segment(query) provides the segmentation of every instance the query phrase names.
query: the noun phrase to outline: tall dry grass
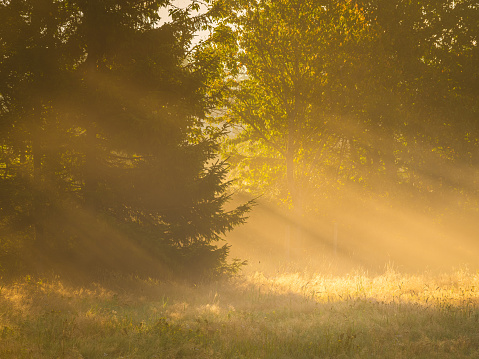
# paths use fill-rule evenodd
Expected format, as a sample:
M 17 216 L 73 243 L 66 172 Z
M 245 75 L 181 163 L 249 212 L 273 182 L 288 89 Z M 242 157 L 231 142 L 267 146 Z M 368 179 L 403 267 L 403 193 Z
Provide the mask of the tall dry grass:
M 256 272 L 226 281 L 197 286 L 178 283 L 162 283 L 149 279 L 114 277 L 104 278 L 102 282 L 73 285 L 59 279 L 42 280 L 26 277 L 16 282 L 0 284 L 0 358 L 479 358 L 479 274 L 461 270 L 442 275 L 405 275 L 389 269 L 380 275 L 372 276 L 360 271 L 341 276 L 333 276 L 304 271 L 298 272 L 285 271 L 268 275 Z

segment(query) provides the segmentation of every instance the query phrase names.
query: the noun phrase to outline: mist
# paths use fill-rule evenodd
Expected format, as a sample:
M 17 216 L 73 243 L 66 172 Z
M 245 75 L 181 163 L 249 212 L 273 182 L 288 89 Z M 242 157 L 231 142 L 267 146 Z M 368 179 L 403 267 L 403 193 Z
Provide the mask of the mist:
M 0 358 L 13 358 L 259 358 L 479 358 L 479 348 L 479 89 L 478 0 L 431 1 L 355 0 L 323 1 L 283 0 L 140 1 L 136 0 L 3 0 L 0 9 Z
M 308 271 L 340 275 L 356 270 L 364 270 L 371 274 L 383 273 L 389 266 L 405 273 L 421 273 L 426 272 L 439 274 L 462 268 L 467 268 L 476 272 L 478 253 L 476 216 L 474 212 L 466 213 L 462 211 L 448 214 L 446 218 L 436 214 L 435 208 L 428 208 L 428 212 L 422 211 L 413 200 L 409 204 L 403 202 L 392 204 L 388 201 L 365 201 L 349 192 L 348 202 L 339 209 L 328 207 L 329 218 L 311 215 L 298 218 L 277 204 L 260 201 L 250 215 L 247 224 L 235 230 L 225 238 L 231 245 L 231 256 L 245 259 L 249 262 L 247 270 L 272 273 L 288 268 L 292 271 Z

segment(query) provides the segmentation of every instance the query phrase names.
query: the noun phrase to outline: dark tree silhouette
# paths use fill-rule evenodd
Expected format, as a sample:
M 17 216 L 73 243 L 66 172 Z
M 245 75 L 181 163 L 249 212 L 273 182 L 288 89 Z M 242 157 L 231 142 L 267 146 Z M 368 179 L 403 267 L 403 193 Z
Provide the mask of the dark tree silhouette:
M 239 261 L 228 262 L 228 244 L 219 245 L 222 235 L 244 221 L 250 203 L 227 211 L 224 207 L 229 200 L 226 163 L 215 161 L 218 143 L 225 132 L 204 127 L 203 119 L 213 104 L 206 96 L 206 85 L 213 73 L 206 71 L 196 61 L 191 45 L 192 35 L 201 22 L 188 15 L 192 8 L 176 12 L 173 20 L 160 26 L 158 10 L 170 3 L 163 1 L 67 1 L 39 0 L 2 2 L 0 9 L 1 30 L 2 58 L 0 65 L 1 135 L 0 184 L 3 239 L 1 246 L 4 270 L 16 262 L 28 267 L 46 269 L 53 263 L 60 263 L 65 267 L 102 268 L 127 272 L 145 272 L 151 275 L 179 274 L 205 278 L 235 271 L 240 265 Z

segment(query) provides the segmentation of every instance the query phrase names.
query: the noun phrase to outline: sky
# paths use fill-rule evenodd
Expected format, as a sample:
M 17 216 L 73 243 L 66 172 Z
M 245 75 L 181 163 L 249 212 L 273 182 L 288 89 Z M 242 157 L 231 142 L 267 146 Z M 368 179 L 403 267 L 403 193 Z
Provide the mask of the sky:
M 192 1 L 193 0 L 174 0 L 176 1 L 172 1 L 173 6 L 175 6 L 183 9 L 187 7 Z M 193 44 L 197 43 L 200 40 L 205 38 L 209 35 L 209 31 L 202 31 L 198 32 L 194 40 L 193 39 Z M 170 18 L 168 14 L 169 8 L 164 8 L 160 10 L 160 15 L 163 20 L 161 23 L 168 22 Z M 197 13 L 193 13 L 193 15 L 198 14 L 200 14 L 206 11 L 206 9 L 205 5 L 201 5 L 200 11 Z

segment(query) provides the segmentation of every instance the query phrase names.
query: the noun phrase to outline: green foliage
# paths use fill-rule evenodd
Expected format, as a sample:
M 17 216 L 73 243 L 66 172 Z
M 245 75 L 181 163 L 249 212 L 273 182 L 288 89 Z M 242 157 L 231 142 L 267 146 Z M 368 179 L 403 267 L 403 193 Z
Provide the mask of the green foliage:
M 477 79 L 479 75 L 477 33 L 477 4 L 471 1 L 435 1 L 405 2 L 375 1 L 311 2 L 285 0 L 271 1 L 214 2 L 221 26 L 209 46 L 226 54 L 223 86 L 229 88 L 223 104 L 225 114 L 212 120 L 229 123 L 236 129 L 224 151 L 234 164 L 244 189 L 268 194 L 273 198 L 313 212 L 321 211 L 318 204 L 324 199 L 335 198 L 341 207 L 341 197 L 352 191 L 364 193 L 364 198 L 396 200 L 422 199 L 426 211 L 443 196 L 461 195 L 467 203 L 476 192 L 477 133 L 473 118 L 477 118 Z
M 228 245 L 217 246 L 224 234 L 245 221 L 250 203 L 227 212 L 224 208 L 230 198 L 226 178 L 227 164 L 214 160 L 223 131 L 208 128 L 202 121 L 216 101 L 206 97 L 206 82 L 215 80 L 212 73 L 197 60 L 202 54 L 190 50 L 193 33 L 206 19 L 190 17 L 190 12 L 196 5 L 172 13 L 172 21 L 159 26 L 159 9 L 170 4 L 164 1 L 46 1 L 4 1 L 0 6 L 0 21 L 11 26 L 1 26 L 0 94 L 1 148 L 0 166 L 2 230 L 2 252 L 6 255 L 11 252 L 9 243 L 15 242 L 23 262 L 41 270 L 55 262 L 67 267 L 76 265 L 83 269 L 100 267 L 128 272 L 145 272 L 149 275 L 164 275 L 170 272 L 200 278 L 213 277 L 238 268 L 237 262 L 227 264 Z M 5 259 L 3 267 L 13 267 L 14 260 Z
M 263 2 L 249 1 L 232 8 L 232 12 L 223 21 L 236 29 L 237 47 L 219 37 L 216 42 L 230 51 L 229 56 L 236 59 L 236 83 L 231 84 L 228 99 L 224 104 L 228 112 L 219 119 L 240 127 L 238 134 L 226 151 L 243 171 L 245 182 L 262 191 L 269 187 L 278 199 L 285 201 L 300 202 L 302 197 L 307 197 L 310 190 L 328 186 L 328 175 L 337 167 L 341 152 L 339 148 L 344 141 L 341 131 L 349 125 L 338 118 L 328 97 L 334 70 L 338 63 L 354 60 L 354 50 L 360 38 L 368 35 L 363 13 L 349 3 L 327 4 L 295 1 Z M 225 65 L 235 75 L 229 61 L 225 61 Z M 320 161 L 324 157 L 330 161 Z

